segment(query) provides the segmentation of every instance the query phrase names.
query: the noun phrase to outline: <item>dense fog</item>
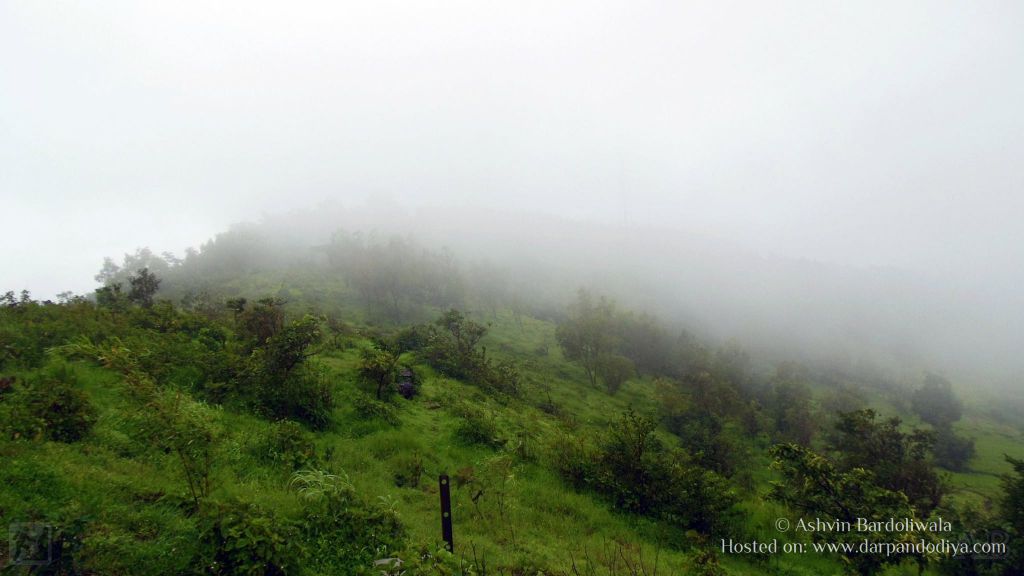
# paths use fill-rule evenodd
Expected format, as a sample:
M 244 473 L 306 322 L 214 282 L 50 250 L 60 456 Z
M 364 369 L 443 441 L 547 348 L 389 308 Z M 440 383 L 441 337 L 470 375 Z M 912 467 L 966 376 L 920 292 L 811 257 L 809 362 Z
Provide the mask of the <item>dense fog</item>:
M 808 4 L 608 2 L 479 2 L 334 4 L 249 2 L 149 4 L 110 2 L 91 4 L 0 1 L 0 188 L 8 246 L 0 255 L 2 287 L 49 299 L 65 289 L 89 294 L 104 256 L 119 258 L 141 246 L 182 255 L 240 221 L 262 222 L 269 242 L 304 249 L 327 241 L 335 230 L 405 236 L 433 249 L 449 248 L 463 267 L 485 264 L 506 271 L 513 286 L 562 303 L 583 285 L 715 339 L 735 338 L 752 350 L 815 361 L 878 365 L 898 373 L 937 369 L 975 385 L 1018 386 L 1024 365 L 1017 350 L 1021 341 L 1024 186 L 1024 79 L 1023 7 L 1001 2 Z

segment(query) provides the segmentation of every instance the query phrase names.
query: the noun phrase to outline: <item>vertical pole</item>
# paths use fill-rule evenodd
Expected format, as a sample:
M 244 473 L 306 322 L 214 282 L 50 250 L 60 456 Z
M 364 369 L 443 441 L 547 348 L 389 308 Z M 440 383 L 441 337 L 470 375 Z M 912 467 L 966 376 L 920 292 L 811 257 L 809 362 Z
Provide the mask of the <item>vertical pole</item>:
M 446 547 L 449 552 L 454 552 L 450 492 L 450 483 L 447 474 L 441 474 L 439 480 L 441 511 L 441 517 L 442 537 L 446 544 Z

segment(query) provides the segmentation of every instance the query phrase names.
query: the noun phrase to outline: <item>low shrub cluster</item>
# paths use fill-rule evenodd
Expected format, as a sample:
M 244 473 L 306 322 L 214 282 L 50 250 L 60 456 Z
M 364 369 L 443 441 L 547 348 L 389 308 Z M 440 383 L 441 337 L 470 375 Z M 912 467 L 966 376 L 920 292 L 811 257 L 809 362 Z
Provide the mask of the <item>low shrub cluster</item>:
M 47 367 L 42 373 L 33 376 L 19 385 L 11 382 L 10 393 L 0 395 L 0 409 L 9 436 L 15 439 L 45 439 L 62 442 L 74 442 L 82 439 L 90 432 L 97 419 L 97 413 L 87 396 L 79 387 L 77 376 L 73 368 L 62 362 L 57 362 Z
M 455 431 L 455 436 L 461 441 L 467 444 L 477 444 L 495 448 L 503 446 L 505 442 L 492 414 L 469 404 L 460 404 L 454 412 L 460 417 L 460 422 Z
M 394 426 L 398 426 L 401 422 L 396 409 L 393 405 L 380 401 L 366 394 L 358 393 L 352 397 L 352 405 L 357 416 L 367 420 L 378 419 Z
M 487 357 L 485 348 L 480 347 L 480 340 L 486 335 L 487 327 L 467 319 L 464 314 L 454 309 L 445 313 L 431 326 L 427 328 L 428 334 L 427 342 L 423 350 L 424 359 L 441 374 L 468 382 L 490 391 L 516 396 L 520 390 L 520 375 L 513 362 L 494 362 Z
M 595 447 L 581 440 L 564 437 L 553 443 L 552 463 L 563 477 L 578 489 L 589 488 L 605 497 L 617 508 L 624 511 L 657 518 L 704 533 L 724 533 L 734 526 L 738 513 L 735 507 L 739 497 L 724 478 L 691 462 L 689 455 L 666 447 L 655 433 L 655 422 L 629 409 L 609 427 Z

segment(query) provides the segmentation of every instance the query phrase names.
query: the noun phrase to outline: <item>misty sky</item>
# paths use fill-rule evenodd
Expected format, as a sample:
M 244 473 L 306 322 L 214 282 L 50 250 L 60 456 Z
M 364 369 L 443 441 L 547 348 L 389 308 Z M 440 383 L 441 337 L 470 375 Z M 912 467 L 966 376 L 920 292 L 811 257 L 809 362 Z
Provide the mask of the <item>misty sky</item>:
M 545 212 L 578 219 L 684 229 L 781 255 L 863 266 L 883 265 L 962 276 L 971 282 L 1017 284 L 1024 255 L 1024 3 L 1017 2 L 385 2 L 177 2 L 0 0 L 0 203 L 6 243 L 0 254 L 0 290 L 28 288 L 43 298 L 65 289 L 88 291 L 102 260 L 144 246 L 180 253 L 240 220 L 332 199 L 344 204 L 463 205 Z

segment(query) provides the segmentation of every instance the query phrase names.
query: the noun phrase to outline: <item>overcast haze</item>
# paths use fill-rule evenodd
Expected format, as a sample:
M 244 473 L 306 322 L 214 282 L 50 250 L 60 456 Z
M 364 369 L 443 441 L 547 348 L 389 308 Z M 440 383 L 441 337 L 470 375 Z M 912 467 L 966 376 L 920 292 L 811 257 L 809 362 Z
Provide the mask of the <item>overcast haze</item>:
M 66 289 L 89 291 L 102 259 L 144 246 L 181 253 L 238 221 L 331 201 L 343 205 L 462 206 L 552 215 L 587 222 L 682 231 L 760 254 L 863 268 L 896 268 L 957 287 L 973 307 L 979 298 L 1005 299 L 1001 316 L 1018 321 L 1024 250 L 1024 4 L 1017 2 L 362 2 L 48 2 L 0 0 L 0 181 L 7 248 L 0 253 L 3 290 L 27 288 L 44 298 Z

